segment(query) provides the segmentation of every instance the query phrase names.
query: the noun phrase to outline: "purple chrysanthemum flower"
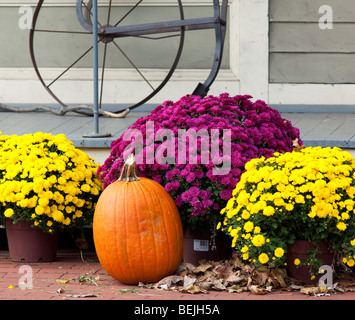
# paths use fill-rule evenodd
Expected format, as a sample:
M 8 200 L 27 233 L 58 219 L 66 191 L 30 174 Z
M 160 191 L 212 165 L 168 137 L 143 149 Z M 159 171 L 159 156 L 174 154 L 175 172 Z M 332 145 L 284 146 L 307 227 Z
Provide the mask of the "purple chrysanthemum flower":
M 293 127 L 290 121 L 283 119 L 278 112 L 260 100 L 252 103 L 250 95 L 232 97 L 225 93 L 218 96 L 209 96 L 205 98 L 190 95 L 182 97 L 178 102 L 167 101 L 154 109 L 150 115 L 139 119 L 125 131 L 134 130 L 141 133 L 140 137 L 143 143 L 141 158 L 143 162 L 136 164 L 140 175 L 150 178 L 162 184 L 171 195 L 179 209 L 183 223 L 191 223 L 198 221 L 211 226 L 220 218 L 219 209 L 225 207 L 226 203 L 244 171 L 244 166 L 249 160 L 263 156 L 267 158 L 272 156 L 274 152 L 287 152 L 293 150 L 293 141 L 298 138 L 298 143 L 302 144 L 298 129 Z M 138 138 L 127 139 L 123 135 L 111 144 L 111 154 L 98 171 L 105 187 L 117 179 L 124 162 L 125 150 Z M 192 134 L 193 130 L 199 134 L 196 138 L 196 145 L 190 142 L 191 137 L 181 140 L 180 134 Z M 229 131 L 230 139 L 230 148 L 227 155 L 222 147 L 228 143 L 227 135 L 222 134 Z M 174 139 L 170 140 L 166 137 L 162 139 L 158 134 L 160 129 L 160 134 L 169 130 Z M 221 176 L 215 173 L 225 163 L 231 164 L 226 170 L 220 170 Z

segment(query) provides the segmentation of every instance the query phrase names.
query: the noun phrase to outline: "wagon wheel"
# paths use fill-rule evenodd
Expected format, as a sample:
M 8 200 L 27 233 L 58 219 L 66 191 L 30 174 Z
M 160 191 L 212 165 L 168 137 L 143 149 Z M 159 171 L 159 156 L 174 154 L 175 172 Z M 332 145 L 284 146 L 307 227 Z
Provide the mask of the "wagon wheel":
M 133 101 L 120 103 L 120 95 L 127 94 L 127 89 L 119 88 L 117 84 L 110 88 L 120 106 L 116 106 L 114 112 L 121 112 L 122 107 L 133 109 L 145 103 L 161 90 L 171 77 L 178 63 L 182 51 L 184 40 L 184 31 L 182 27 L 178 32 L 155 35 L 117 38 L 104 34 L 104 27 L 109 26 L 133 25 L 141 23 L 142 15 L 142 0 L 138 0 L 128 7 L 115 6 L 115 1 L 109 0 L 99 7 L 98 29 L 99 31 L 98 40 L 100 51 L 99 57 L 101 61 L 100 65 L 99 96 L 99 108 L 105 104 L 105 88 L 108 70 L 113 74 L 123 70 L 135 75 L 133 80 L 143 84 L 139 89 L 129 93 Z M 75 9 L 69 13 L 65 12 L 62 16 L 58 16 L 58 10 L 51 12 L 50 8 L 43 6 L 44 0 L 39 0 L 33 18 L 30 34 L 30 54 L 34 69 L 41 83 L 51 96 L 61 105 L 65 107 L 72 103 L 63 94 L 65 83 L 60 80 L 71 79 L 70 75 L 74 73 L 78 77 L 86 76 L 80 68 L 92 69 L 92 33 L 82 28 L 77 18 L 81 19 L 92 26 L 92 0 L 77 0 L 82 9 L 76 12 L 79 16 L 75 16 Z M 171 51 L 166 56 L 170 57 L 170 61 L 165 61 L 163 66 L 159 65 L 160 61 L 153 61 L 156 54 L 163 45 Z M 181 0 L 177 0 L 177 9 L 174 13 L 179 19 L 184 20 L 183 8 Z M 158 79 L 149 74 L 149 69 L 162 68 Z M 146 58 L 147 67 L 140 63 L 140 57 Z M 89 86 L 88 92 L 93 88 Z M 153 55 L 147 58 L 147 54 Z M 54 70 L 53 65 L 57 66 Z

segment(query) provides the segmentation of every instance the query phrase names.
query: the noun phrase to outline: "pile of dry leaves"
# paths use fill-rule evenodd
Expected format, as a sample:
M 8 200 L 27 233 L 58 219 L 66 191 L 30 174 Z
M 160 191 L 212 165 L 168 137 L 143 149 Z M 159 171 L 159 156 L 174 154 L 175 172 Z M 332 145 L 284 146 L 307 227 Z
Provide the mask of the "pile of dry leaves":
M 333 293 L 342 293 L 348 291 L 354 291 L 354 289 L 335 283 L 331 289 L 321 288 L 317 286 L 302 286 L 294 280 L 288 277 L 285 269 L 270 268 L 266 266 L 256 267 L 250 264 L 245 264 L 239 257 L 235 257 L 229 260 L 217 261 L 203 261 L 197 266 L 185 262 L 181 264 L 175 275 L 169 276 L 154 284 L 147 285 L 139 284 L 142 286 L 156 289 L 172 291 L 177 291 L 194 294 L 199 293 L 207 293 L 212 290 L 224 290 L 231 293 L 248 291 L 254 294 L 264 294 L 272 292 L 276 290 L 292 291 L 296 290 L 309 295 L 321 295 Z

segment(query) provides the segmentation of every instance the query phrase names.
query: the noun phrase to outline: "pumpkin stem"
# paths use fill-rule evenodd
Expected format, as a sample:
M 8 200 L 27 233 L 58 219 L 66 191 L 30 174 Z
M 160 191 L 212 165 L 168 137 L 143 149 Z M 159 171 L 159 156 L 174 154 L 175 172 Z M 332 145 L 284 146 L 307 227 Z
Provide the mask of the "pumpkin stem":
M 120 177 L 119 176 L 118 181 L 125 181 L 126 183 L 129 182 L 137 181 L 142 180 L 137 176 L 136 169 L 136 163 L 135 158 L 133 154 L 131 154 L 128 158 L 124 164 Z

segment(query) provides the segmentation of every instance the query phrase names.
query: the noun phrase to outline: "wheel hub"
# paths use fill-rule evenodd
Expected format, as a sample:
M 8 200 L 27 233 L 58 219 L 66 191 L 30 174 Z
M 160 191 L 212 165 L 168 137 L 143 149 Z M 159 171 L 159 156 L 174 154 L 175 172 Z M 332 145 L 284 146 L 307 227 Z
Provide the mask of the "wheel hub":
M 109 25 L 107 25 L 100 28 L 99 29 L 99 40 L 103 43 L 108 43 L 112 42 L 115 38 L 112 34 L 106 34 L 106 31 L 108 27 L 112 27 Z

